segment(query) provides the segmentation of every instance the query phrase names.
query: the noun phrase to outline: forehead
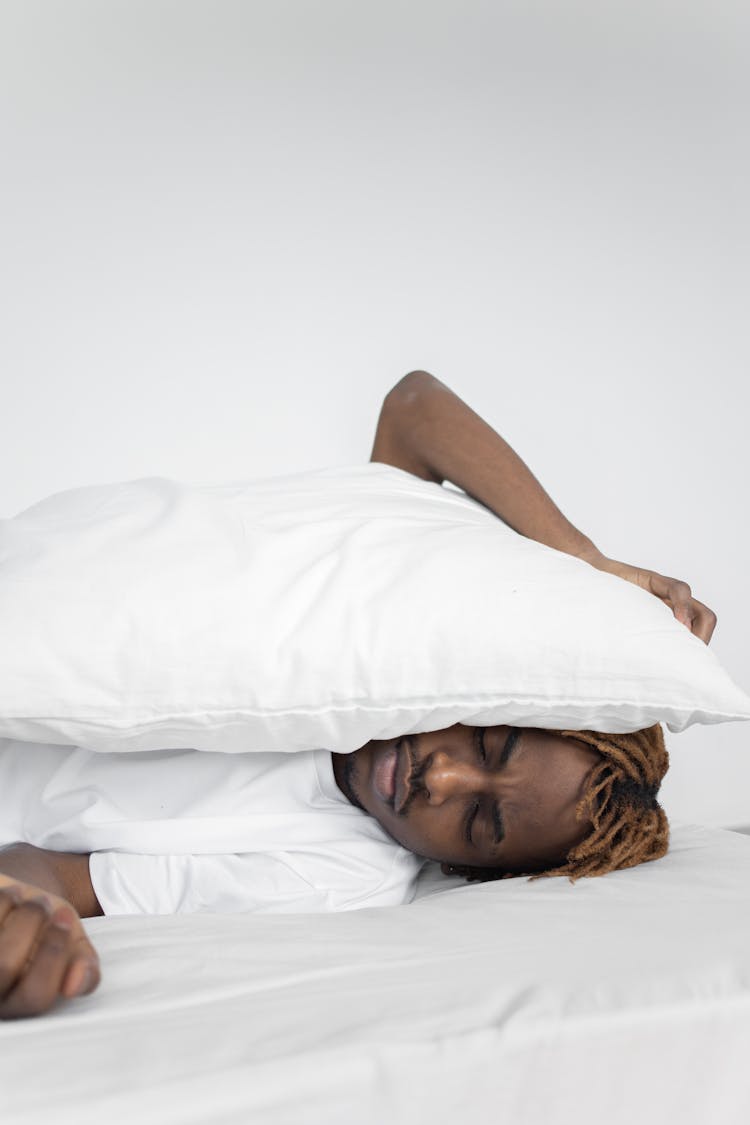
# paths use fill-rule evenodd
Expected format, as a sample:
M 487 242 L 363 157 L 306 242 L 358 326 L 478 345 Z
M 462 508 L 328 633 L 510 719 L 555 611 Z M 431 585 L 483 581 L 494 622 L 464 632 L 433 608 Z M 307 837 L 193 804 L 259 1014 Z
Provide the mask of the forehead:
M 602 755 L 594 748 L 572 735 L 564 736 L 558 732 L 531 728 L 521 728 L 516 761 L 522 764 L 530 782 L 547 783 L 552 790 L 559 787 L 580 783 L 602 759 Z
M 591 771 L 602 759 L 596 750 L 572 737 L 563 737 L 559 733 L 524 728 L 518 743 L 516 767 L 518 784 L 512 788 L 502 810 L 507 828 L 506 854 L 517 852 L 520 860 L 523 853 L 550 859 L 571 848 L 588 834 L 593 824 L 587 817 L 579 818 L 577 812 L 580 801 L 585 795 Z

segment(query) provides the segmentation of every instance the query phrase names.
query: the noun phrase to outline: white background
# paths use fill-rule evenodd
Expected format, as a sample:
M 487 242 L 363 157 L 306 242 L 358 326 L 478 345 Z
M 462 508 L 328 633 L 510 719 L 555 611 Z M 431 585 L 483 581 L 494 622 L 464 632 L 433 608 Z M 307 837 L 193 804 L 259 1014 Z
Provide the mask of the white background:
M 271 0 L 0 1 L 1 446 L 0 515 L 10 515 L 51 492 L 78 485 L 148 475 L 217 481 L 367 460 L 382 396 L 409 368 L 425 367 L 446 382 L 515 445 L 569 517 L 608 554 L 685 578 L 720 617 L 713 648 L 740 686 L 750 688 L 744 639 L 748 626 L 747 442 L 750 16 L 741 2 L 393 0 Z M 727 826 L 750 822 L 749 728 L 732 723 L 671 737 L 673 767 L 662 793 L 671 816 Z

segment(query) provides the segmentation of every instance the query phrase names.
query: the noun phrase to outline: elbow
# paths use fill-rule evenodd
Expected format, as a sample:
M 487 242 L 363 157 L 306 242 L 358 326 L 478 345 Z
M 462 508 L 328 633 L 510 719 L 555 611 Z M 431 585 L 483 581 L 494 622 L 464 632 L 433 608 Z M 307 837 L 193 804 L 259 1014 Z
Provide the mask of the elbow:
M 429 454 L 431 443 L 431 419 L 435 391 L 442 388 L 442 384 L 426 371 L 414 370 L 405 375 L 386 395 L 380 413 L 371 460 L 386 462 L 430 482 L 441 484 L 444 479 L 435 473 Z
M 412 370 L 402 377 L 388 393 L 385 397 L 384 404 L 392 404 L 396 403 L 403 407 L 411 405 L 420 398 L 431 388 L 439 385 L 439 381 L 425 370 Z
M 430 386 L 438 382 L 427 371 L 413 370 L 404 375 L 391 389 L 386 395 L 383 401 L 380 414 L 379 425 L 386 428 L 392 434 L 398 433 L 402 439 L 411 432 L 415 424 L 424 414 L 425 401 L 430 394 Z

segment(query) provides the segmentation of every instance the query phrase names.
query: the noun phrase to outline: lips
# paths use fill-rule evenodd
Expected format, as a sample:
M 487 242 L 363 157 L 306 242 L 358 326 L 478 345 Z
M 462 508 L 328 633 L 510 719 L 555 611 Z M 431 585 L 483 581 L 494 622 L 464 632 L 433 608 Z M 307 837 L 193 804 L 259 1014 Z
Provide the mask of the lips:
M 373 774 L 373 787 L 380 798 L 393 806 L 396 792 L 396 777 L 399 760 L 398 752 L 394 744 L 386 744 L 378 753 L 374 763 Z
M 396 812 L 400 814 L 404 812 L 411 792 L 411 784 L 413 772 L 413 762 L 409 750 L 410 739 L 406 739 L 402 741 L 395 781 L 394 807 Z
M 404 811 L 411 793 L 414 764 L 409 748 L 412 740 L 408 737 L 389 742 L 385 742 L 377 751 L 373 761 L 371 783 L 375 793 L 398 813 Z

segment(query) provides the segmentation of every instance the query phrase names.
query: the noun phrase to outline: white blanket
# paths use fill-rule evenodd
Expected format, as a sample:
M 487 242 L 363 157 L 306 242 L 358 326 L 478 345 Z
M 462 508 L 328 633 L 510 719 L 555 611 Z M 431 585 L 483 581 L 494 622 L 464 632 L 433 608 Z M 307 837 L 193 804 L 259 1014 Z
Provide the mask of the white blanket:
M 688 1125 L 744 1125 L 750 1118 L 750 838 L 722 830 L 685 826 L 674 829 L 672 852 L 662 861 L 571 886 L 565 879 L 513 880 L 470 886 L 428 875 L 423 896 L 411 905 L 334 915 L 101 918 L 87 924 L 102 954 L 104 979 L 98 993 L 38 1020 L 0 1025 L 0 1117 L 13 1125 L 134 1121 L 141 1125 L 252 1123 L 341 1125 L 456 1124 L 462 1121 L 544 1125 L 627 1125 L 667 1121 Z

